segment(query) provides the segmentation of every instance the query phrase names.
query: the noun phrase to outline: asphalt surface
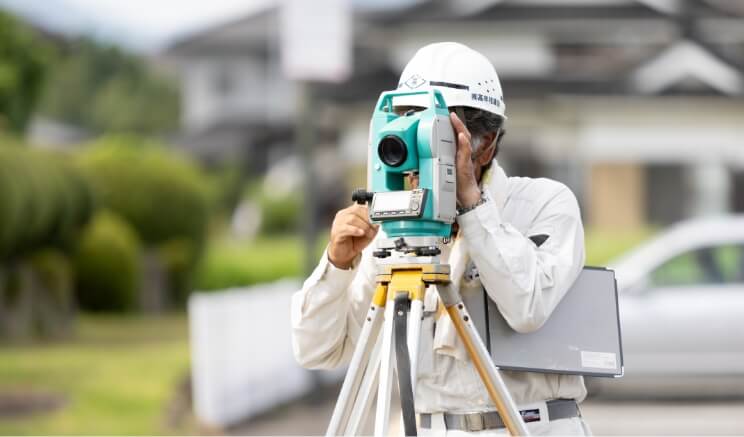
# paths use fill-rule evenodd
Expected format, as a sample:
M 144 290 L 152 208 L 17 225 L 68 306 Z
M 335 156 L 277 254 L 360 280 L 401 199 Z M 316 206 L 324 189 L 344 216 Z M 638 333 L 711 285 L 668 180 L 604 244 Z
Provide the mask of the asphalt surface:
M 744 399 L 726 400 L 665 400 L 661 401 L 633 400 L 616 401 L 596 399 L 591 399 L 584 402 L 581 407 L 584 417 L 595 435 L 744 435 Z M 320 435 L 324 434 L 334 406 L 338 388 L 328 388 L 312 397 L 305 398 L 253 419 L 226 431 L 234 435 Z M 392 435 L 398 430 L 394 419 L 390 431 Z

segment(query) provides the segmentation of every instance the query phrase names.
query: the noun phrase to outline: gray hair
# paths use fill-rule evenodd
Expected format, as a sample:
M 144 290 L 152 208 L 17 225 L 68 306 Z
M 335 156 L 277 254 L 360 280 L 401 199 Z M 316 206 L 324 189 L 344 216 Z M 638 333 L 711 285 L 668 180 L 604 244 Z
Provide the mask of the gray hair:
M 465 118 L 464 122 L 473 137 L 481 137 L 490 132 L 498 132 L 499 129 L 503 127 L 504 122 L 503 117 L 493 113 L 475 108 L 463 107 L 463 111 Z
M 482 138 L 487 134 L 491 132 L 499 133 L 496 141 L 497 153 L 498 151 L 498 144 L 504 132 L 503 126 L 505 121 L 501 116 L 484 110 L 467 107 L 462 107 L 463 113 L 465 118 L 464 122 L 472 136 L 471 144 L 474 151 L 481 147 Z

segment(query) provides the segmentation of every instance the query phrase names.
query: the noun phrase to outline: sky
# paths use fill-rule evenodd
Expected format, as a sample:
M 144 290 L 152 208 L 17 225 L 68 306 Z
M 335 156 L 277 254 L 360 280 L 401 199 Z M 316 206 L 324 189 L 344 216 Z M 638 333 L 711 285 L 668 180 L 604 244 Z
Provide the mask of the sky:
M 116 43 L 138 52 L 155 52 L 166 46 L 176 38 L 270 5 L 275 0 L 211 0 L 207 1 L 161 0 L 0 0 L 0 8 L 6 9 L 24 17 L 42 28 L 66 34 L 86 34 L 105 41 Z
M 177 38 L 241 16 L 277 3 L 281 0 L 0 0 L 0 7 L 23 17 L 29 21 L 44 29 L 70 35 L 85 34 L 104 41 L 115 43 L 131 50 L 144 53 L 154 53 L 164 48 Z M 357 6 L 372 8 L 386 7 L 408 3 L 413 0 L 350 0 Z

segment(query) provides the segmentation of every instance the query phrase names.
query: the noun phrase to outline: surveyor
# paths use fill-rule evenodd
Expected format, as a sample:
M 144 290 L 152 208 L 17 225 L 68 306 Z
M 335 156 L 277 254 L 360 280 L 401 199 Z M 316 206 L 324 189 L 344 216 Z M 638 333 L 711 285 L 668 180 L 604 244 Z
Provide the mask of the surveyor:
M 544 178 L 507 177 L 495 158 L 504 135 L 505 107 L 500 81 L 488 58 L 462 44 L 446 42 L 427 45 L 416 53 L 403 70 L 398 86 L 400 91 L 439 89 L 451 111 L 450 116 L 457 140 L 456 181 L 458 211 L 456 235 L 443 251 L 442 260 L 450 264 L 453 284 L 464 294 L 468 289 L 485 290 L 509 325 L 518 332 L 533 332 L 543 325 L 578 275 L 584 264 L 584 234 L 577 199 L 564 184 Z M 373 240 L 382 232 L 370 222 L 366 205 L 354 205 L 337 212 L 331 228 L 329 245 L 314 271 L 292 298 L 293 349 L 297 360 L 307 368 L 331 368 L 349 363 L 375 288 L 376 263 Z M 420 433 L 469 432 L 502 434 L 507 432 L 449 319 L 438 310 L 437 295 L 429 290 L 424 300 L 415 401 Z M 507 386 L 519 409 L 545 407 L 550 414 L 526 425 L 533 435 L 584 435 L 589 433 L 576 404 L 584 399 L 586 391 L 582 376 L 512 371 L 501 371 Z M 398 96 L 394 101 L 396 113 L 427 107 L 427 95 Z M 550 408 L 560 402 L 561 408 Z

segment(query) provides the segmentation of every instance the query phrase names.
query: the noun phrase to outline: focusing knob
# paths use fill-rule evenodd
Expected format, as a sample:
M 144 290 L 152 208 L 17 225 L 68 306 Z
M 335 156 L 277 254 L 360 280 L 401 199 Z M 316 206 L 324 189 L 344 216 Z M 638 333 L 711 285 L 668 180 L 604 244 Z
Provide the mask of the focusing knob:
M 362 188 L 354 190 L 352 194 L 352 201 L 357 203 L 363 205 L 372 201 L 374 194 L 373 192 L 369 192 Z

